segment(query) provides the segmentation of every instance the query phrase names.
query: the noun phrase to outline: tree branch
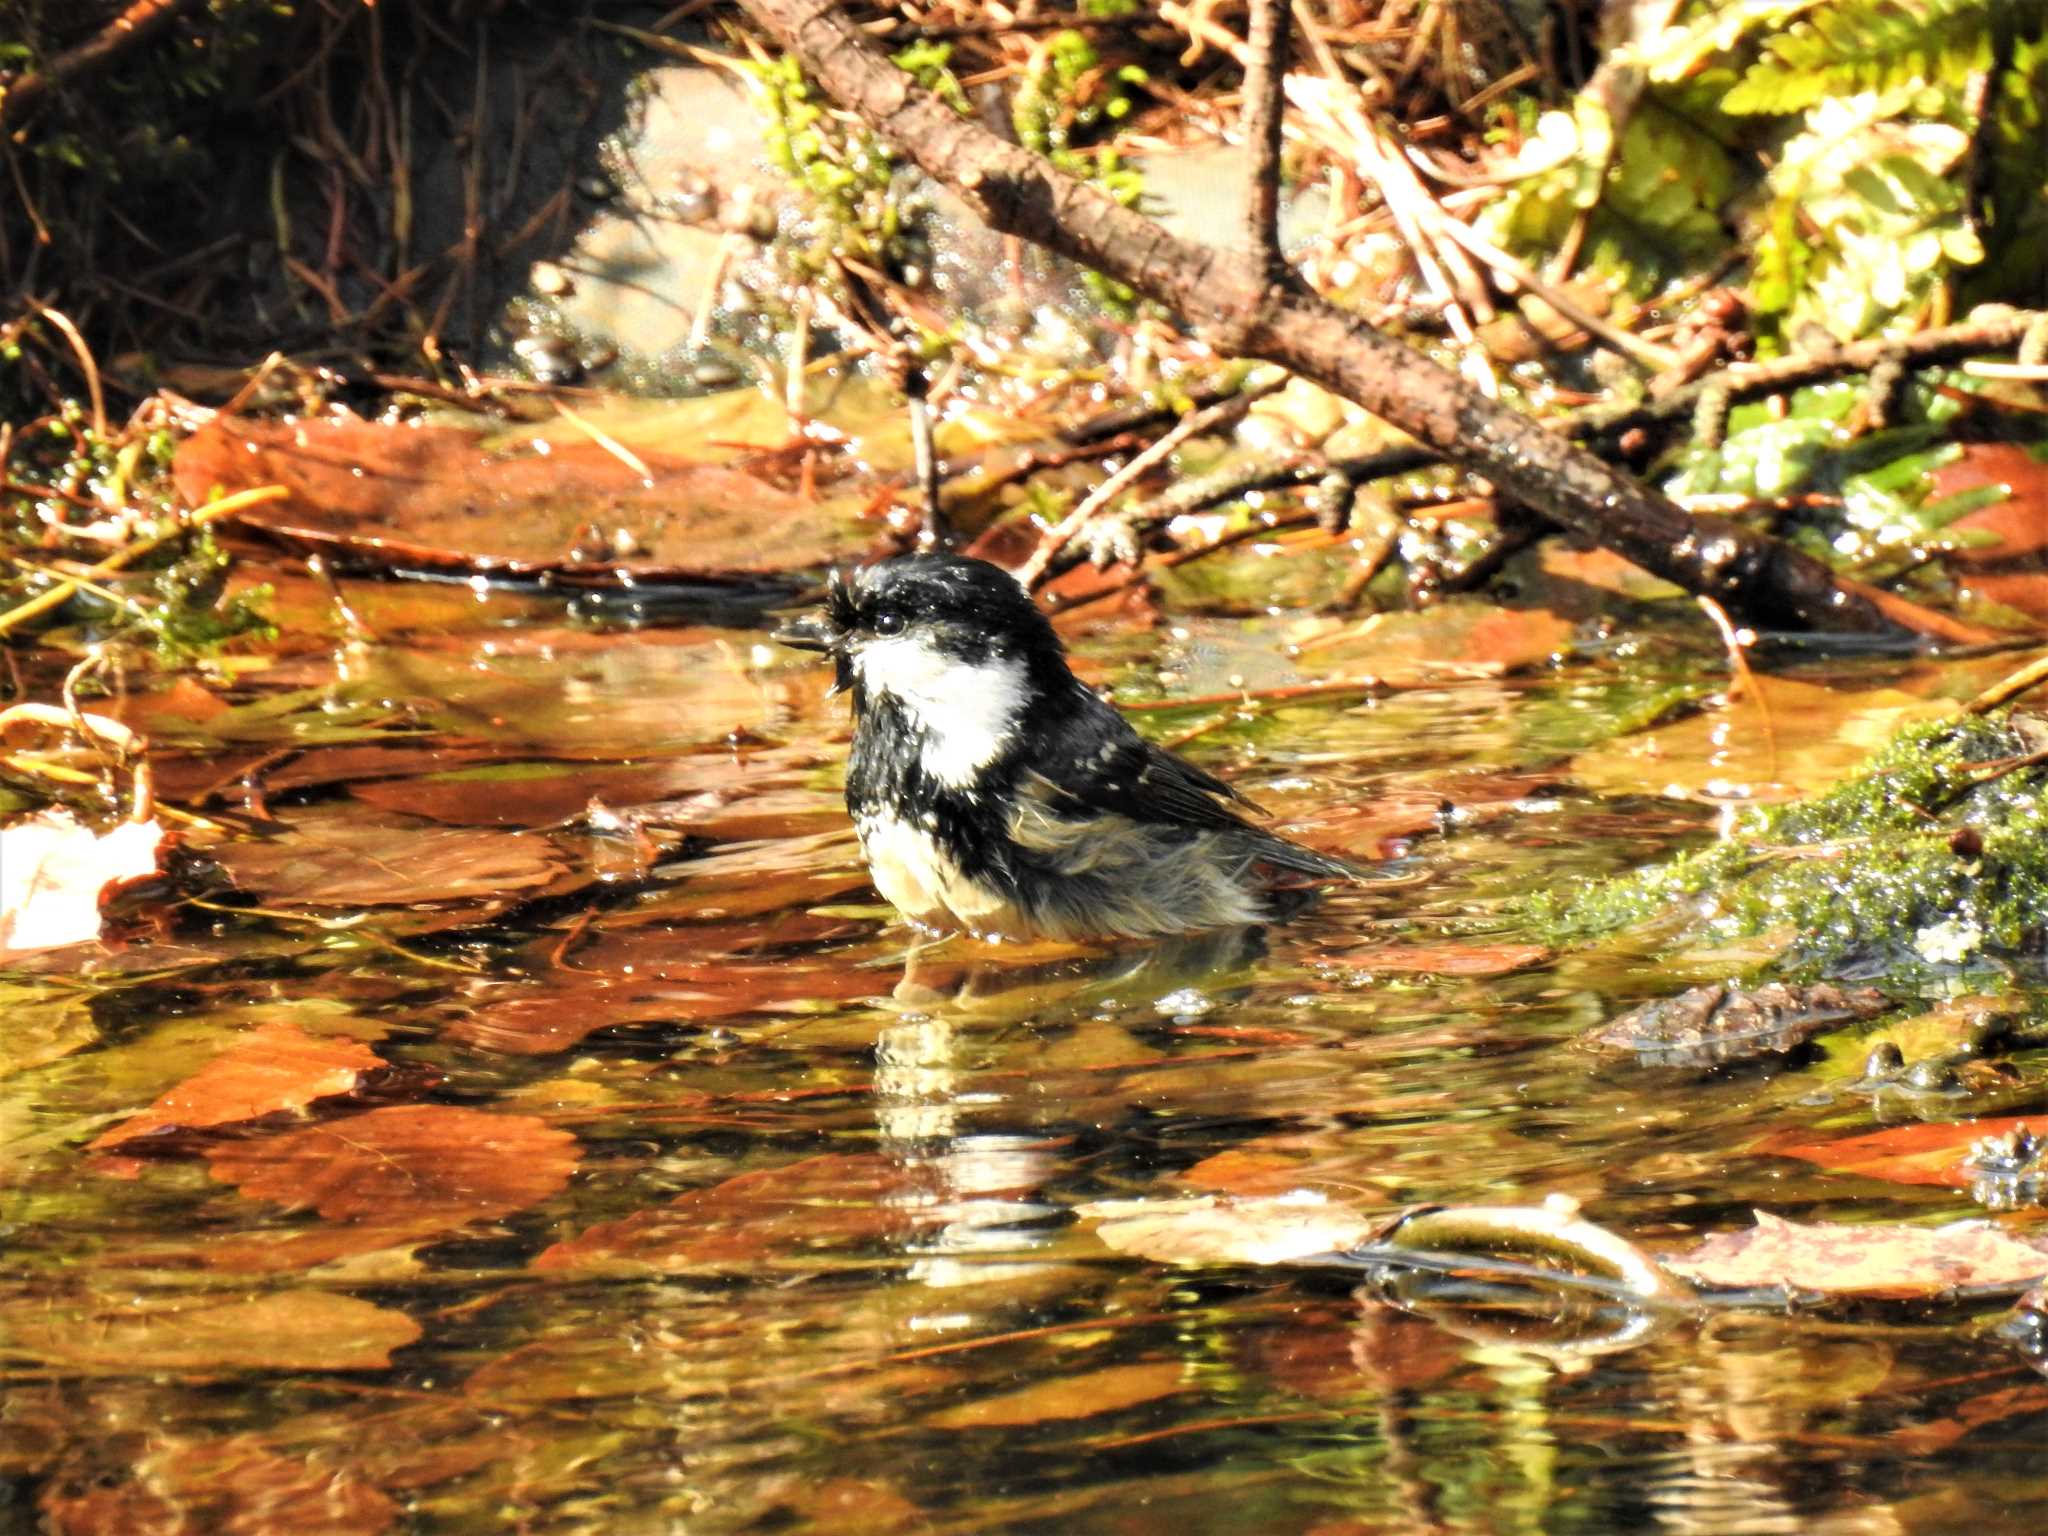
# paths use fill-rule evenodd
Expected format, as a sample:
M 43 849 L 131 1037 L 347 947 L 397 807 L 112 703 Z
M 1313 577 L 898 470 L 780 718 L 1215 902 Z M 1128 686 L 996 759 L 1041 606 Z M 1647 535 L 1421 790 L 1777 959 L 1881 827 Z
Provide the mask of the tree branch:
M 1244 356 L 1275 362 L 1355 402 L 1566 527 L 1697 594 L 1709 595 L 1753 626 L 1899 633 L 1901 628 L 1866 597 L 1837 583 L 1823 563 L 1720 517 L 1691 517 L 1666 498 L 1514 410 L 1481 397 L 1443 369 L 1317 296 L 1290 274 L 1270 284 L 1254 257 L 1195 245 L 956 113 L 893 66 L 831 0 L 742 0 L 749 12 L 792 51 L 824 90 L 906 151 L 931 176 L 961 194 L 988 223 L 1111 275 L 1179 313 L 1197 330 Z
M 124 52 L 163 30 L 179 17 L 198 8 L 202 0 L 136 0 L 89 40 L 57 56 L 46 70 L 25 75 L 0 90 L 0 127 L 10 127 L 27 118 L 57 91 L 109 65 Z
M 1240 118 L 1243 135 L 1252 156 L 1245 248 L 1269 279 L 1277 282 L 1285 269 L 1279 234 L 1283 140 L 1283 102 L 1285 77 L 1288 64 L 1291 0 L 1251 0 L 1248 36 L 1249 60 L 1245 73 Z

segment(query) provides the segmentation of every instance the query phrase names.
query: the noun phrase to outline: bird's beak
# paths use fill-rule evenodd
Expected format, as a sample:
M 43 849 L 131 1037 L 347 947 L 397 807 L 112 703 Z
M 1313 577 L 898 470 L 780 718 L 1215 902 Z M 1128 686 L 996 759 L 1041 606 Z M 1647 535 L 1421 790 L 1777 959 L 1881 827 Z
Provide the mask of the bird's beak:
M 777 642 L 797 649 L 828 653 L 837 649 L 837 634 L 825 621 L 817 617 L 806 617 L 788 622 L 773 632 L 771 638 Z
M 836 695 L 851 688 L 854 680 L 852 662 L 845 643 L 845 631 L 826 617 L 808 616 L 784 624 L 771 635 L 774 640 L 792 648 L 823 653 L 830 656 L 834 663 L 834 682 L 827 694 Z

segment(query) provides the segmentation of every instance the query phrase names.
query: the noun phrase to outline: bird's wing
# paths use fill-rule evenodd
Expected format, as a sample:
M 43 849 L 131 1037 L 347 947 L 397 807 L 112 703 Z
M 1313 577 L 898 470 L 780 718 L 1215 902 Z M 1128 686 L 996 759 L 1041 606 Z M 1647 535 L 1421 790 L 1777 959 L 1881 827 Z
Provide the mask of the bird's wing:
M 1116 815 L 1141 824 L 1186 826 L 1192 830 L 1237 831 L 1247 837 L 1259 861 L 1316 879 L 1352 879 L 1362 873 L 1354 864 L 1301 846 L 1252 824 L 1241 812 L 1264 814 L 1261 808 L 1221 780 L 1138 735 L 1121 715 L 1077 682 L 1077 705 L 1034 741 L 1027 766 L 1051 811 Z
M 1074 707 L 1058 712 L 1059 718 L 1034 736 L 1026 767 L 1049 787 L 1048 800 L 1056 811 L 1063 803 L 1097 814 L 1116 814 L 1140 823 L 1177 824 L 1197 828 L 1248 827 L 1249 823 L 1234 808 L 1259 809 L 1227 784 L 1139 736 L 1119 713 L 1076 683 Z

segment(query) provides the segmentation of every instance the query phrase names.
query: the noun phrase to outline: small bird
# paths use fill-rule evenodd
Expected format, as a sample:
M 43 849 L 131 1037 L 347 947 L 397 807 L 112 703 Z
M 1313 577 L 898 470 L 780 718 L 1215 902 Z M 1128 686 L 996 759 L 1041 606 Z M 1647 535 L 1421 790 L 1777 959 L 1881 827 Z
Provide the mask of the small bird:
M 1256 923 L 1279 915 L 1273 897 L 1287 885 L 1360 878 L 1357 867 L 1262 830 L 1242 814 L 1257 809 L 1221 780 L 1141 738 L 1121 715 L 1074 676 L 1049 621 L 1014 577 L 986 561 L 920 553 L 884 560 L 846 582 L 834 577 L 821 612 L 777 631 L 778 641 L 832 657 L 838 690 L 851 691 L 855 726 L 845 799 L 876 887 L 915 927 L 1004 939 L 1150 937 Z

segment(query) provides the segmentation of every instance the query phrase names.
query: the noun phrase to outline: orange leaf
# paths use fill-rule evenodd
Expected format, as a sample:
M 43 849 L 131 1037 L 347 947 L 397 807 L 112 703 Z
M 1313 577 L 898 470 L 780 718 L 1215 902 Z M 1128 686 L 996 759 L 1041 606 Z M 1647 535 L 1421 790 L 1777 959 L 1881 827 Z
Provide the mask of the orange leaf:
M 295 1209 L 311 1208 L 330 1220 L 446 1229 L 503 1216 L 548 1198 L 564 1187 L 580 1155 L 575 1137 L 536 1118 L 444 1105 L 388 1107 L 278 1136 L 218 1146 L 210 1155 L 211 1174 L 247 1195 Z
M 353 1092 L 367 1074 L 382 1070 L 386 1063 L 367 1047 L 346 1038 L 314 1038 L 287 1021 L 266 1025 L 231 1046 L 188 1079 L 160 1096 L 149 1108 L 105 1132 L 90 1144 L 89 1150 L 102 1151 L 173 1132 L 210 1129 L 302 1109 L 317 1100 Z
M 1800 1143 L 1776 1137 L 1763 1142 L 1756 1150 L 1810 1162 L 1835 1173 L 1859 1175 L 1894 1183 L 1966 1188 L 1973 1182 L 1963 1156 L 1979 1140 L 2005 1136 L 2018 1129 L 2041 1125 L 2041 1115 L 1940 1123 L 1914 1123 L 1833 1141 Z
M 1044 1381 L 1011 1393 L 970 1402 L 932 1415 L 926 1423 L 941 1429 L 1013 1428 L 1055 1421 L 1069 1421 L 1120 1410 L 1169 1396 L 1184 1390 L 1185 1372 L 1177 1360 L 1107 1367 L 1081 1375 Z
M 1526 969 L 1549 960 L 1551 951 L 1543 945 L 1506 943 L 1490 944 L 1423 943 L 1371 945 L 1323 956 L 1327 962 L 1358 970 L 1389 974 L 1435 974 L 1455 976 L 1493 976 Z

